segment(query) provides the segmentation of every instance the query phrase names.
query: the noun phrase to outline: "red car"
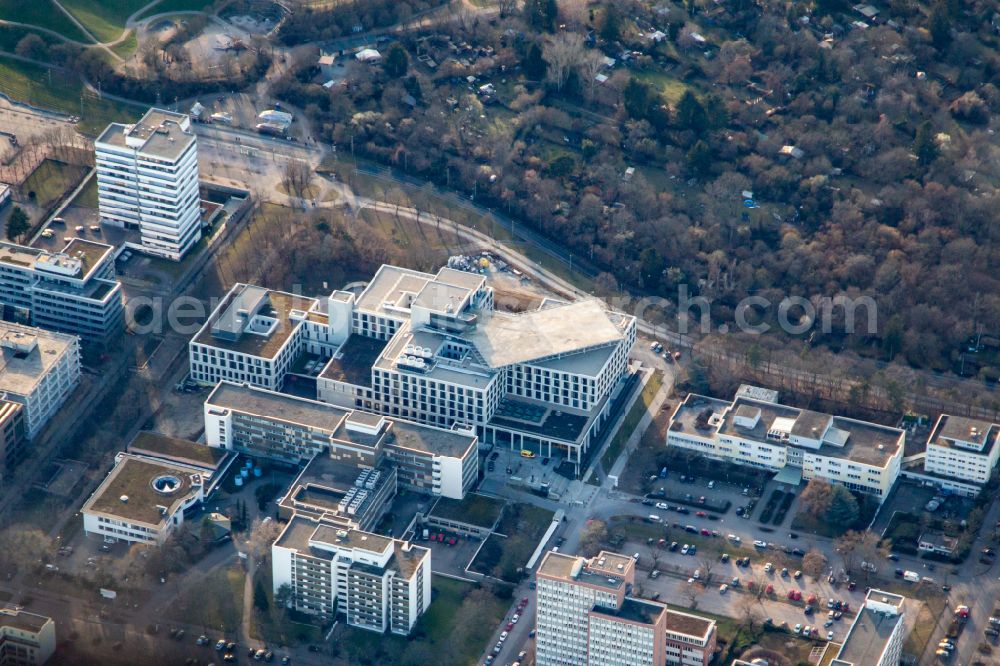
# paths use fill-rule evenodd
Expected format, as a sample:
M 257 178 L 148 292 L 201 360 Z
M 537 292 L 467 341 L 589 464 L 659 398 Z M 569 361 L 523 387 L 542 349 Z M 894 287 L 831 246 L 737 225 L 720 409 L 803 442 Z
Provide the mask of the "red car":
M 809 604 L 816 604 L 817 602 L 817 598 L 814 594 L 810 594 L 810 595 L 807 600 L 808 605 Z
M 506 631 L 508 631 L 509 632 L 513 630 L 514 626 L 514 624 L 512 623 L 508 623 L 506 626 Z
M 440 542 L 444 542 L 445 540 L 445 536 L 443 533 L 439 533 L 438 536 L 438 541 Z
M 702 511 L 698 511 L 697 513 L 696 511 L 696 516 L 703 518 L 707 516 L 706 512 Z
M 522 607 L 527 605 L 529 602 L 529 598 L 527 597 L 523 598 L 522 597 L 520 604 Z
M 774 594 L 774 587 L 772 584 L 768 584 L 765 591 L 768 594 Z
M 453 537 L 447 540 L 448 545 L 452 546 L 456 545 L 457 541 L 454 537 Z
M 702 536 L 711 536 L 711 531 L 707 529 L 703 528 L 699 531 Z
M 790 600 L 794 600 L 795 596 L 795 590 L 789 590 L 787 594 L 787 598 Z

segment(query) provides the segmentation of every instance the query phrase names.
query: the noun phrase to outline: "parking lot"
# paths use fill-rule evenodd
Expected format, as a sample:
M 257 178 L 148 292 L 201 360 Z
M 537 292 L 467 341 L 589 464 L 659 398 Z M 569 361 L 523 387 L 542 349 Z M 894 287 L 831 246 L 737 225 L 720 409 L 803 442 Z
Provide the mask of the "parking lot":
M 562 460 L 561 455 L 550 458 L 539 456 L 531 458 L 523 457 L 520 452 L 497 446 L 483 461 L 485 478 L 495 482 L 517 486 L 529 491 L 547 487 L 550 493 L 563 496 L 572 481 L 554 471 Z

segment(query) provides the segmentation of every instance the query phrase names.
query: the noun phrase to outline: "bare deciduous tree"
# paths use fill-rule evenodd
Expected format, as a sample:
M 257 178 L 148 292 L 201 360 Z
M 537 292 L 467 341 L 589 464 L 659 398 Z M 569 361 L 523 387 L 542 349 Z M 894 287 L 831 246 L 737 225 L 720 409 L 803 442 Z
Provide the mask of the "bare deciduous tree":
M 557 90 L 561 90 L 568 78 L 571 71 L 581 63 L 585 52 L 583 44 L 583 38 L 579 33 L 561 32 L 545 42 L 543 50 L 543 56 L 548 65 L 548 74 L 551 81 L 555 83 Z

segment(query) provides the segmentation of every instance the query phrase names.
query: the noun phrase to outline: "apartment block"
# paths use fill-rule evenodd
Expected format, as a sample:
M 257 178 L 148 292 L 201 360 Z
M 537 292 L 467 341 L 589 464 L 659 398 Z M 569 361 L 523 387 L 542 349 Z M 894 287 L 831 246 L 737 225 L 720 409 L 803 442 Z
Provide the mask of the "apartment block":
M 716 645 L 716 630 L 714 621 L 691 614 L 672 611 L 662 604 L 630 596 L 635 580 L 635 561 L 632 557 L 604 551 L 590 560 L 550 551 L 545 556 L 536 573 L 537 608 L 536 615 L 536 663 L 540 666 L 618 666 L 679 664 L 705 666 L 713 659 Z
M 42 666 L 54 655 L 57 644 L 55 632 L 55 624 L 51 618 L 22 610 L 0 608 L 0 666 Z
M 25 454 L 26 437 L 25 432 L 24 406 L 20 403 L 0 398 L 0 488 L 9 479 L 11 473 L 17 465 L 21 463 Z
M 866 596 L 863 608 L 858 612 L 843 644 L 828 643 L 825 652 L 819 662 L 836 666 L 897 666 L 900 662 L 906 635 L 904 620 L 904 597 L 872 588 Z
M 95 142 L 99 206 L 101 221 L 120 227 L 137 229 L 140 235 L 142 251 L 178 262 L 200 238 L 201 226 L 197 141 L 188 115 L 152 108 L 134 125 L 111 123 Z
M 899 476 L 905 441 L 905 432 L 900 429 L 778 404 L 776 392 L 745 386 L 731 402 L 690 393 L 672 414 L 666 445 L 691 450 L 710 458 L 777 471 L 778 480 L 795 485 L 802 480 L 817 478 L 884 499 Z
M 495 310 L 492 291 L 482 275 L 444 268 L 433 274 L 384 265 L 360 294 L 338 291 L 323 299 L 296 297 L 246 285 L 236 285 L 190 345 L 192 378 L 206 384 L 225 379 L 278 390 L 289 380 L 314 385 L 318 401 L 444 428 L 456 426 L 475 430 L 484 443 L 532 450 L 544 456 L 563 455 L 578 467 L 586 451 L 607 424 L 612 401 L 626 384 L 628 352 L 635 340 L 635 318 L 609 311 L 594 299 L 568 303 L 547 298 L 537 309 L 514 314 Z
M 80 373 L 80 360 L 79 341 L 77 337 L 6 322 L 0 322 L 0 395 L 7 401 L 18 403 L 23 407 L 23 426 L 25 434 L 29 439 L 33 438 L 66 400 L 78 384 Z
M 246 385 L 220 382 L 206 400 L 204 407 L 206 442 L 208 446 L 267 458 L 291 464 L 303 464 L 318 456 L 325 456 L 350 470 L 374 469 L 384 462 L 393 466 L 399 486 L 412 491 L 461 499 L 476 482 L 478 475 L 478 452 L 477 439 L 474 434 L 455 429 L 449 430 L 399 420 L 354 409 L 348 409 Z
M 109 541 L 122 541 L 130 543 L 161 544 L 185 521 L 185 517 L 200 508 L 205 499 L 212 494 L 236 456 L 192 442 L 143 431 L 139 433 L 125 452 L 117 455 L 111 472 L 85 503 L 82 509 L 85 533 L 101 537 Z
M 404 541 L 354 529 L 345 529 L 297 514 L 288 523 L 272 547 L 273 584 L 275 593 L 285 584 L 291 588 L 294 607 L 299 611 L 319 616 L 327 621 L 340 614 L 349 625 L 382 633 L 388 631 L 406 636 L 431 602 L 431 550 Z
M 124 332 L 124 314 L 121 285 L 115 278 L 113 246 L 74 237 L 59 254 L 9 243 L 0 243 L 0 299 L 6 319 L 30 322 L 34 326 L 76 335 L 88 343 L 105 344 Z

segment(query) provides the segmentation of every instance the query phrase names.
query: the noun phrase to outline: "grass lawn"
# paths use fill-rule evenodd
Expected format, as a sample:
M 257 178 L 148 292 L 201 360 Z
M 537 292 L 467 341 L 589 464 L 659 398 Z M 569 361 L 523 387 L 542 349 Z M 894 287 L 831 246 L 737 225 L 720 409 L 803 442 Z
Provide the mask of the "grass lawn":
M 333 640 L 342 647 L 342 656 L 346 656 L 350 663 L 369 663 L 390 664 L 443 663 L 465 666 L 475 664 L 487 641 L 503 616 L 509 602 L 498 599 L 485 588 L 477 588 L 471 584 L 434 576 L 431 606 L 415 626 L 411 640 L 389 634 L 384 635 L 344 626 Z
M 641 393 L 632 406 L 601 459 L 602 465 L 606 474 L 610 471 L 626 443 L 647 411 L 655 396 L 663 385 L 663 372 L 656 369 L 643 388 Z
M 97 3 L 93 0 L 61 0 L 61 4 L 79 20 L 95 37 L 104 42 L 111 41 L 119 37 L 124 29 L 127 18 L 146 4 L 148 0 L 101 0 Z
M 169 619 L 203 627 L 205 631 L 232 632 L 238 629 L 242 616 L 245 573 L 239 565 L 225 568 L 220 567 L 199 582 L 195 587 L 180 593 L 171 605 L 167 615 Z
M 505 504 L 504 500 L 475 493 L 471 493 L 462 500 L 458 500 L 442 497 L 435 505 L 431 515 L 449 520 L 455 520 L 482 527 L 492 527 L 498 518 Z
M 56 44 L 60 41 L 51 35 L 43 32 L 16 26 L 0 25 L 0 50 L 6 51 L 14 53 L 18 42 L 30 33 L 38 36 L 48 45 Z M 37 59 L 46 60 L 44 55 Z M 3 0 L 0 0 L 1 7 Z
M 921 607 L 912 630 L 907 637 L 903 647 L 904 653 L 918 657 L 922 656 L 936 628 L 940 617 L 945 613 L 945 600 L 939 596 L 928 598 Z M 945 618 L 944 623 L 948 624 L 949 618 Z
M 83 134 L 95 136 L 111 122 L 131 122 L 139 118 L 138 108 L 96 98 L 93 94 L 85 90 L 78 77 L 56 69 L 43 67 L 0 56 L 0 91 L 14 100 L 82 117 L 77 129 Z
M 136 20 L 140 20 L 150 16 L 171 12 L 188 11 L 200 11 L 209 7 L 212 3 L 205 0 L 161 0 L 161 1 L 138 16 Z
M 4 20 L 35 25 L 52 30 L 71 39 L 84 42 L 90 41 L 72 22 L 65 14 L 59 11 L 51 0 L 0 0 L 0 15 Z
M 521 503 L 509 506 L 504 513 L 496 532 L 507 537 L 491 536 L 487 541 L 472 564 L 470 569 L 513 583 L 517 583 L 524 574 L 520 569 L 524 568 L 551 522 L 554 514 L 549 510 Z
M 667 74 L 657 71 L 642 71 L 633 73 L 636 78 L 649 84 L 658 90 L 671 105 L 676 104 L 680 99 L 688 88 L 684 82 Z
M 113 52 L 123 59 L 129 58 L 136 50 L 138 46 L 136 31 L 132 30 L 129 30 L 124 40 L 111 48 Z
M 91 178 L 81 190 L 77 196 L 72 202 L 73 205 L 97 210 L 99 206 L 98 195 L 98 187 L 96 176 Z
M 25 192 L 36 192 L 35 203 L 42 208 L 47 208 L 60 197 L 77 184 L 82 176 L 86 171 L 86 167 L 70 165 L 46 158 L 28 177 L 22 186 Z

